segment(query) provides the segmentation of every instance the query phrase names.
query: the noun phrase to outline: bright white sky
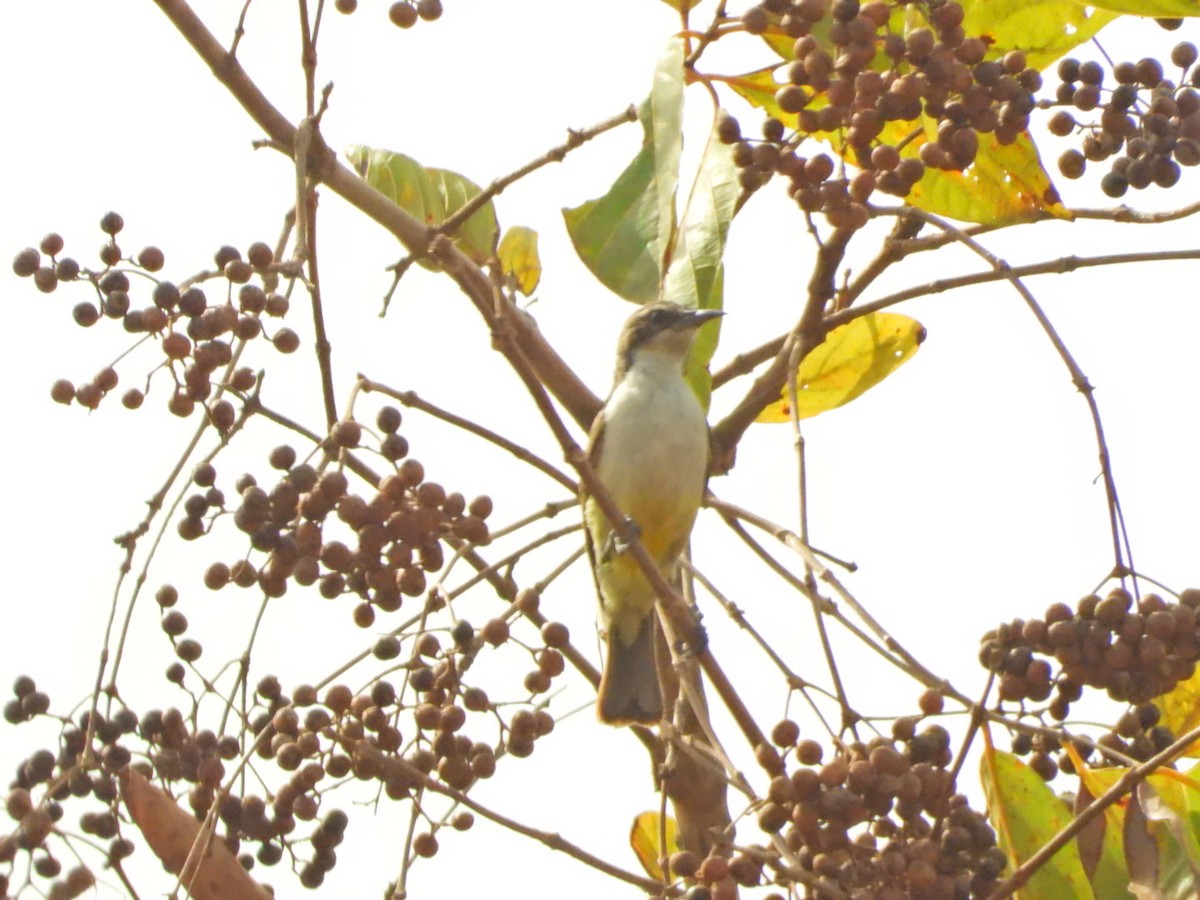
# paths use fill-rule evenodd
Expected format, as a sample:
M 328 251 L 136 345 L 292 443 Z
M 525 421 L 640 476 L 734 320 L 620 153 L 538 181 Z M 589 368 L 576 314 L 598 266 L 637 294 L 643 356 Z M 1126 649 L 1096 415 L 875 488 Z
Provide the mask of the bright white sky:
M 1004 618 L 1035 615 L 1053 601 L 1072 602 L 1102 581 L 1111 565 L 1104 501 L 1087 410 L 1036 324 L 1013 292 L 993 287 L 929 298 L 902 309 L 928 327 L 926 346 L 895 378 L 849 407 L 807 423 L 812 541 L 861 567 L 850 588 L 921 660 L 972 693 L 984 679 L 975 661 L 978 635 Z M 0 14 L 0 74 L 9 124 L 0 189 L 0 246 L 6 259 L 54 229 L 81 263 L 96 266 L 100 215 L 115 208 L 125 216 L 124 250 L 157 243 L 177 279 L 208 265 L 217 246 L 276 240 L 293 176 L 281 155 L 249 148 L 259 133 L 151 2 L 119 4 L 7 4 Z M 354 17 L 328 16 L 321 35 L 319 83 L 336 83 L 324 136 L 335 149 L 355 143 L 386 147 L 486 182 L 644 96 L 655 57 L 674 26 L 671 10 L 653 0 L 622 0 L 582 12 L 576 4 L 449 1 L 443 21 L 401 33 L 386 20 L 386 3 L 364 0 Z M 83 287 L 43 297 L 5 265 L 0 275 L 10 338 L 0 364 L 8 391 L 6 576 L 0 686 L 29 671 L 63 711 L 89 692 L 120 558 L 110 539 L 138 523 L 194 427 L 167 416 L 161 379 L 140 414 L 127 413 L 114 395 L 95 414 L 51 404 L 47 390 L 58 376 L 83 381 L 129 346 L 119 328 L 76 329 L 69 314 Z M 1192 263 L 1084 272 L 1032 281 L 1035 292 L 1097 389 L 1139 569 L 1177 589 L 1196 583 L 1197 503 L 1194 337 L 1200 322 L 1193 295 L 1200 269 Z M 557 451 L 464 299 L 436 277 L 413 271 L 382 321 L 376 316 L 398 252 L 392 241 L 324 191 L 320 239 L 325 293 L 341 402 L 357 372 L 421 395 L 515 438 L 558 463 Z M 533 827 L 559 833 L 609 860 L 636 868 L 624 837 L 633 814 L 656 806 L 642 749 L 626 734 L 594 723 L 588 689 L 573 683 L 550 708 L 584 711 L 564 721 L 530 761 L 511 761 L 474 796 Z M 562 230 L 560 209 L 601 194 L 635 149 L 641 133 L 633 126 L 594 143 L 499 198 L 500 221 L 538 229 L 546 271 L 532 311 L 550 339 L 600 395 L 608 389 L 614 335 L 629 309 L 583 271 Z M 727 316 L 716 365 L 778 333 L 794 319 L 812 248 L 794 209 L 767 190 L 745 209 L 728 251 Z M 412 874 L 412 896 L 467 897 L 501 877 L 520 878 L 527 896 L 612 897 L 611 888 L 560 857 L 480 822 L 471 833 L 443 836 L 441 855 Z M 697 562 L 808 679 L 827 685 L 806 604 L 756 565 L 711 515 L 696 530 Z M 521 517 L 562 493 L 477 444 L 407 412 L 404 431 L 432 477 L 470 496 L 503 481 L 493 525 Z M 255 662 L 290 685 L 329 672 L 371 640 L 350 628 L 348 610 L 288 597 L 270 610 Z M 1194 223 L 1163 228 L 1045 224 L 986 239 L 1009 262 L 1194 245 Z M 238 655 L 254 600 L 205 592 L 197 578 L 220 548 L 165 548 L 148 582 L 174 581 L 210 661 Z M 713 482 L 714 492 L 794 526 L 795 480 L 790 431 L 764 425 L 746 435 L 733 476 Z M 294 4 L 253 3 L 240 58 L 268 95 L 294 121 L 303 110 Z M 331 896 L 377 896 L 398 870 L 406 818 L 360 810 L 327 883 Z M 706 608 L 713 648 L 766 728 L 784 713 L 785 691 L 712 605 Z M 310 323 L 300 302 L 291 317 L 305 344 L 284 362 L 257 348 L 257 362 L 270 361 L 265 401 L 316 426 Z M 909 712 L 920 689 L 838 638 L 850 698 L 868 715 Z M 593 589 L 580 566 L 548 593 L 542 609 L 569 624 L 580 647 L 592 649 Z M 135 612 L 131 684 L 161 679 L 167 651 L 148 595 Z M 919 259 L 886 276 L 870 297 L 979 266 L 952 253 Z M 1193 26 L 1169 36 L 1149 23 L 1124 24 L 1105 44 L 1118 59 L 1145 36 L 1163 46 L 1199 35 Z M 50 733 L 5 727 L 0 771 L 8 771 Z M 286 438 L 264 425 L 260 442 L 220 469 L 229 481 L 246 466 L 265 476 L 263 449 Z M 1196 173 L 1188 171 L 1170 199 L 1152 192 L 1126 198 L 1144 208 L 1178 207 L 1197 199 Z M 198 2 L 214 32 L 228 42 L 242 2 Z M 137 354 L 120 366 L 123 387 L 140 383 L 154 355 Z M 561 542 L 524 573 L 540 578 L 576 545 Z M 1069 206 L 1100 204 L 1089 184 L 1059 185 Z M 714 400 L 717 415 L 735 402 L 738 381 Z M 701 121 L 707 101 L 699 91 L 688 98 Z M 149 874 L 144 896 L 170 889 Z M 850 262 L 862 266 L 871 241 Z

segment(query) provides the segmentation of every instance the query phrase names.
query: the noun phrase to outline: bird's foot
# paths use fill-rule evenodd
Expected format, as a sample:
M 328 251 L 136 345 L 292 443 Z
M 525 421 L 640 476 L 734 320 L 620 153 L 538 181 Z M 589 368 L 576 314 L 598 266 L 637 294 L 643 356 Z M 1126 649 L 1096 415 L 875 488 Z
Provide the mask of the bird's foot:
M 706 630 L 699 620 L 698 614 L 694 626 L 686 640 L 680 640 L 676 642 L 675 649 L 678 656 L 685 659 L 694 658 L 707 649 L 709 642 Z
M 626 517 L 618 528 L 613 530 L 610 534 L 603 555 L 607 559 L 626 553 L 641 536 L 643 529 L 630 517 Z

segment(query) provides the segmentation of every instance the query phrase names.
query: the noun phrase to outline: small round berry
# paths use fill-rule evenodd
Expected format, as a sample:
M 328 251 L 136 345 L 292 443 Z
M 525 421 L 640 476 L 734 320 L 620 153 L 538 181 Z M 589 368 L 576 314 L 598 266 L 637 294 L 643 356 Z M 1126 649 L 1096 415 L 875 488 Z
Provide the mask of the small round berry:
M 787 719 L 782 719 L 772 728 L 771 739 L 774 744 L 779 747 L 790 747 L 795 745 L 799 738 L 799 727 L 793 720 Z
M 51 390 L 51 396 L 54 402 L 66 405 L 71 403 L 75 396 L 75 389 L 73 383 L 66 379 L 58 379 L 53 384 Z
M 232 261 L 241 259 L 241 253 L 237 248 L 229 245 L 223 245 L 214 253 L 214 261 L 217 269 L 223 271 L 228 263 Z
M 438 843 L 436 838 L 432 834 L 425 832 L 415 836 L 412 841 L 412 849 L 415 854 L 423 858 L 432 858 L 438 851 Z
M 168 409 L 174 415 L 181 418 L 185 418 L 191 415 L 195 406 L 195 400 L 186 393 L 181 391 L 176 391 L 172 396 L 168 403 Z
M 1129 186 L 1129 182 L 1127 178 L 1117 172 L 1113 171 L 1106 174 L 1101 181 L 1101 188 L 1106 195 L 1114 199 L 1122 197 L 1126 192 Z
M 249 263 L 239 259 L 234 259 L 226 263 L 222 270 L 224 275 L 231 283 L 238 284 L 245 284 L 253 276 L 253 268 Z
M 178 305 L 181 312 L 188 317 L 196 317 L 201 315 L 207 307 L 207 298 L 201 289 L 193 286 L 185 290 L 178 298 Z
M 716 127 L 718 138 L 722 143 L 729 145 L 738 143 L 741 139 L 740 125 L 737 119 L 722 109 L 718 114 Z
M 94 304 L 89 301 L 83 301 L 74 307 L 72 313 L 75 322 L 82 327 L 89 327 L 99 320 L 100 315 L 99 311 Z
M 103 232 L 111 236 L 115 236 L 123 229 L 124 223 L 123 218 L 117 213 L 111 211 L 104 215 L 100 222 L 100 227 Z
M 36 248 L 25 248 L 14 257 L 12 265 L 13 272 L 19 277 L 29 277 L 38 271 L 41 261 L 41 255 Z
M 941 692 L 932 688 L 923 692 L 919 700 L 919 705 L 922 712 L 926 715 L 935 715 L 939 714 L 943 711 L 944 703 L 944 698 Z
M 290 469 L 295 463 L 297 456 L 295 449 L 289 445 L 280 445 L 272 449 L 269 455 L 269 463 L 274 468 L 285 471 Z
M 103 392 L 93 383 L 89 382 L 79 386 L 76 390 L 76 400 L 84 407 L 93 410 L 97 408 L 103 396 Z
M 50 256 L 54 256 L 61 252 L 64 246 L 63 238 L 59 234 L 51 232 L 45 235 L 42 239 L 39 246 L 42 252 Z
M 274 260 L 274 254 L 272 248 L 264 242 L 259 241 L 251 244 L 247 251 L 247 260 L 255 269 L 263 269 L 271 265 Z
M 388 11 L 389 19 L 396 25 L 401 28 L 411 28 L 416 22 L 418 18 L 418 14 L 417 9 L 407 2 L 395 2 L 390 7 Z
M 376 419 L 376 424 L 380 431 L 386 434 L 392 434 L 399 430 L 402 420 L 401 412 L 396 407 L 390 406 L 385 406 L 378 411 Z
M 344 420 L 337 423 L 333 428 L 330 435 L 332 442 L 337 446 L 344 448 L 352 448 L 358 446 L 362 435 L 362 425 L 354 420 Z
M 285 354 L 293 353 L 299 347 L 300 339 L 296 332 L 288 328 L 282 328 L 276 333 L 272 339 L 272 343 L 276 349 Z
M 397 434 L 388 434 L 385 439 L 381 442 L 380 449 L 381 454 L 387 459 L 394 462 L 403 458 L 408 454 L 409 444 L 407 440 L 403 435 Z
M 416 9 L 419 17 L 423 20 L 428 21 L 433 21 L 441 17 L 443 9 L 441 0 L 418 0 Z
M 44 266 L 38 268 L 34 275 L 34 279 L 35 285 L 40 292 L 45 293 L 50 293 L 54 291 L 58 284 L 58 279 L 55 268 L 50 266 Z
M 1058 166 L 1061 173 L 1066 177 L 1072 179 L 1080 178 L 1084 173 L 1086 166 L 1086 160 L 1084 156 L 1080 151 L 1073 149 L 1069 149 L 1062 154 L 1058 161 Z
M 165 258 L 162 250 L 154 246 L 148 246 L 140 251 L 137 257 L 137 262 L 141 267 L 150 272 L 157 272 L 164 266 Z
M 357 0 L 335 0 L 335 8 L 340 14 L 349 15 L 355 12 L 357 8 Z
M 481 634 L 484 640 L 493 647 L 497 647 L 504 643 L 509 637 L 509 625 L 504 619 L 498 618 L 493 618 L 484 625 Z
M 56 267 L 56 273 L 60 281 L 73 281 L 77 279 L 80 271 L 80 267 L 77 261 L 69 257 L 64 257 L 57 262 Z
M 102 262 L 107 266 L 116 266 L 121 260 L 121 251 L 119 246 L 114 243 L 103 244 L 100 249 L 99 256 Z

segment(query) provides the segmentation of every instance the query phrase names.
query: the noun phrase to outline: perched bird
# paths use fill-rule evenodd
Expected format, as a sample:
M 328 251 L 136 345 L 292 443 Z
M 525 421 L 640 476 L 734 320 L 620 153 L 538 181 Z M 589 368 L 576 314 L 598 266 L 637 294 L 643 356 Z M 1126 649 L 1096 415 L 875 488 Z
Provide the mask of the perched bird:
M 663 302 L 644 305 L 626 322 L 619 340 L 613 389 L 590 431 L 589 458 L 599 478 L 619 508 L 635 523 L 641 542 L 668 581 L 673 580 L 703 497 L 709 457 L 709 434 L 704 410 L 684 376 L 685 363 L 698 327 L 722 314 L 715 310 L 694 310 Z M 663 705 L 655 661 L 657 617 L 654 613 L 656 595 L 637 561 L 620 544 L 607 518 L 591 496 L 583 495 L 583 511 L 588 548 L 600 597 L 600 618 L 608 646 L 596 703 L 599 719 L 609 724 L 654 723 L 661 719 Z

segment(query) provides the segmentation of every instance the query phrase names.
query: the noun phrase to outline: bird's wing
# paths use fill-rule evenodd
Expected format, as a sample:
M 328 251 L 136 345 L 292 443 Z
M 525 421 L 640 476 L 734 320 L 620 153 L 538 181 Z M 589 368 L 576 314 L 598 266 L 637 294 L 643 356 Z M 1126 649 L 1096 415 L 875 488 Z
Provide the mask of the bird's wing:
M 609 530 L 607 521 L 602 512 L 597 510 L 589 517 L 588 502 L 589 497 L 585 482 L 581 479 L 579 483 L 579 498 L 583 517 L 585 544 L 589 561 L 589 566 L 599 598 L 603 604 L 603 594 L 600 587 L 598 569 L 598 555 L 592 533 L 593 523 L 597 529 L 607 533 Z M 595 417 L 589 432 L 588 455 L 589 461 L 594 471 L 598 463 L 604 434 L 604 413 L 602 409 Z

